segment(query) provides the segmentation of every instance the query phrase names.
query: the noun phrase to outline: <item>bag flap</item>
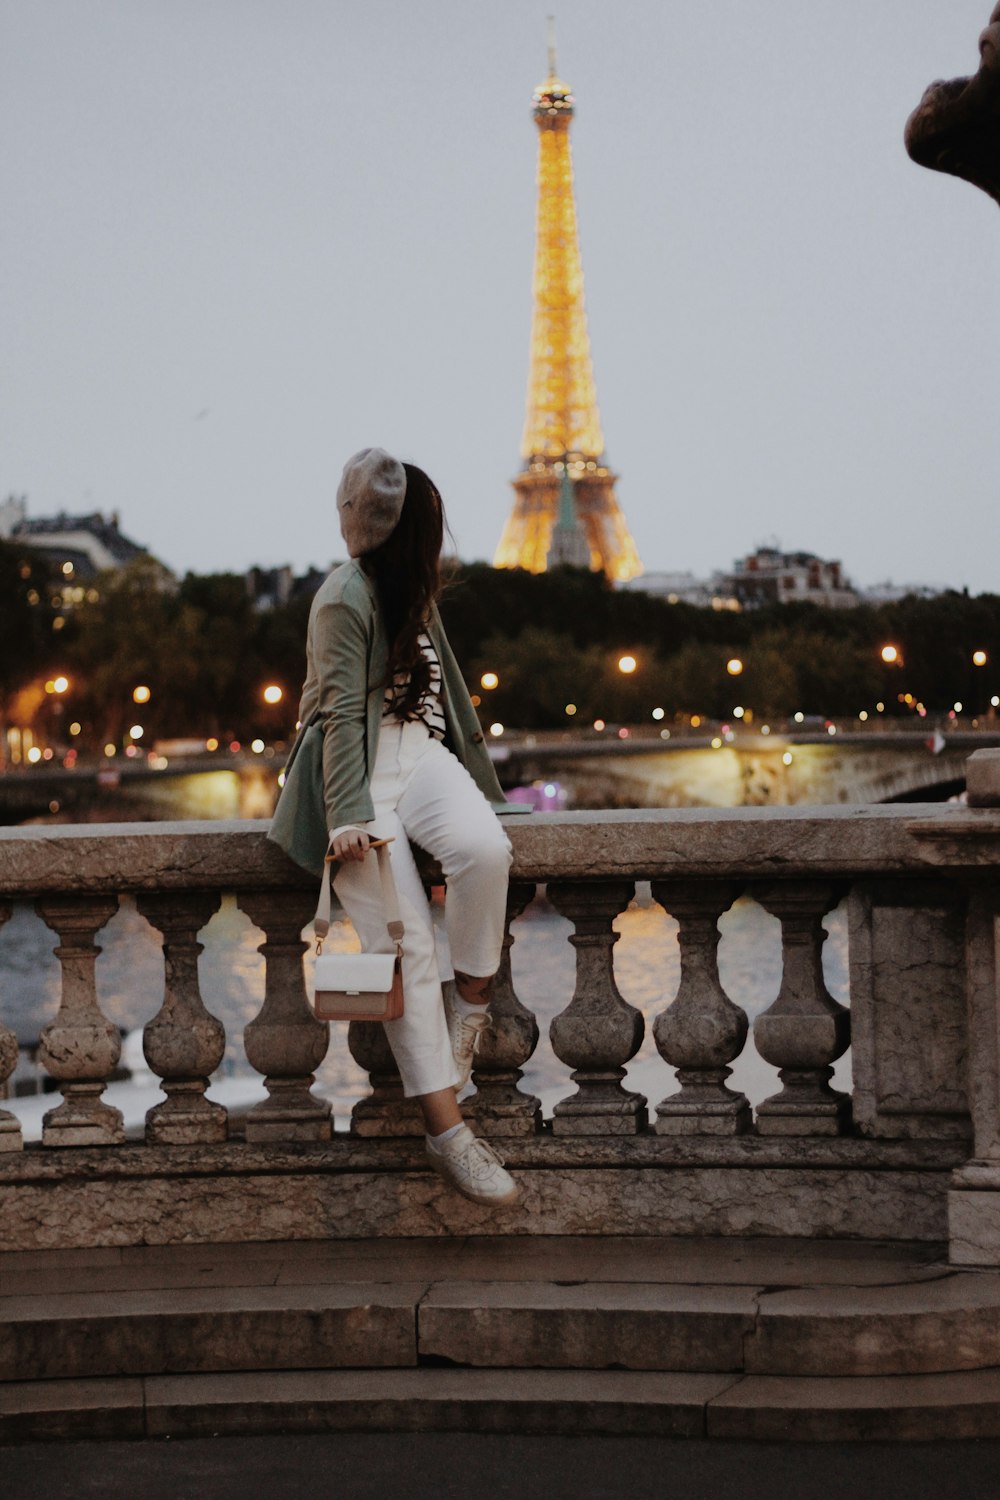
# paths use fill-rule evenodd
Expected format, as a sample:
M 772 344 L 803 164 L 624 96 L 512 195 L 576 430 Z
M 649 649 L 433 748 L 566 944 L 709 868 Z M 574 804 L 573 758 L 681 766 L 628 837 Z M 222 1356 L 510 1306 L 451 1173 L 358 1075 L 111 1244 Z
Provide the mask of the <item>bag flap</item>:
M 357 993 L 368 991 L 388 992 L 392 988 L 396 957 L 394 953 L 358 953 L 354 954 L 321 954 L 316 959 L 314 973 L 314 986 L 316 991 L 341 991 Z

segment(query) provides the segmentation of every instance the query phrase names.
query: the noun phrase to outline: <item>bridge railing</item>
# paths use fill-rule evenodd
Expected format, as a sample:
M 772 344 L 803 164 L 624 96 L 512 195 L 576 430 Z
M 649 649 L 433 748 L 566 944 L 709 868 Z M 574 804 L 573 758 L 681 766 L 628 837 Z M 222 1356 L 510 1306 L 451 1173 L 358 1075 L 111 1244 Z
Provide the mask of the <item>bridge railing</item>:
M 525 1175 L 525 1204 L 498 1227 L 420 1172 L 418 1115 L 403 1093 L 380 1027 L 352 1024 L 348 1045 L 372 1081 L 346 1132 L 335 1132 L 329 1103 L 312 1086 L 330 1037 L 308 1006 L 303 965 L 314 884 L 265 841 L 263 824 L 166 824 L 0 830 L 0 924 L 16 900 L 31 900 L 52 932 L 61 974 L 61 1008 L 41 1034 L 40 1060 L 63 1097 L 45 1116 L 40 1144 L 24 1147 L 14 1113 L 0 1109 L 0 1197 L 7 1244 L 126 1243 L 149 1238 L 274 1238 L 308 1176 L 324 1207 L 299 1233 L 440 1232 L 449 1226 L 466 1232 L 823 1233 L 860 1237 L 949 1240 L 956 1260 L 1000 1264 L 1000 1012 L 998 980 L 1000 813 L 984 808 L 916 806 L 553 814 L 510 820 L 515 856 L 507 915 L 513 922 L 541 887 L 571 926 L 577 979 L 549 1027 L 553 1053 L 566 1070 L 565 1093 L 544 1122 L 538 1100 L 518 1085 L 540 1037 L 538 1021 L 514 989 L 508 941 L 493 1004 L 495 1023 L 477 1059 L 467 1112 Z M 144 1053 L 166 1096 L 148 1113 L 143 1143 L 126 1142 L 120 1113 L 101 1097 L 119 1058 L 120 1034 L 100 1008 L 95 975 L 99 934 L 127 893 L 164 940 L 165 984 L 161 1007 L 144 1030 Z M 206 1096 L 227 1039 L 199 990 L 198 937 L 227 892 L 264 935 L 265 995 L 259 1014 L 244 1030 L 245 1059 L 263 1078 L 267 1094 L 232 1131 L 226 1110 Z M 647 1100 L 625 1085 L 625 1068 L 643 1040 L 644 1016 L 621 996 L 614 973 L 615 919 L 628 907 L 639 879 L 678 924 L 680 986 L 651 1024 L 663 1068 L 663 1097 Z M 781 922 L 783 971 L 778 995 L 753 1022 L 725 991 L 718 968 L 719 918 L 744 894 Z M 846 896 L 849 920 L 850 1004 L 831 997 L 822 973 L 823 918 Z M 779 1089 L 755 1108 L 729 1081 L 731 1065 L 748 1046 L 779 1070 Z M 0 1029 L 0 1085 L 18 1056 L 12 1032 Z M 851 1046 L 851 1090 L 831 1086 L 832 1067 Z M 238 1208 L 275 1194 L 263 1220 Z M 0 1017 L 13 975 L 0 969 Z

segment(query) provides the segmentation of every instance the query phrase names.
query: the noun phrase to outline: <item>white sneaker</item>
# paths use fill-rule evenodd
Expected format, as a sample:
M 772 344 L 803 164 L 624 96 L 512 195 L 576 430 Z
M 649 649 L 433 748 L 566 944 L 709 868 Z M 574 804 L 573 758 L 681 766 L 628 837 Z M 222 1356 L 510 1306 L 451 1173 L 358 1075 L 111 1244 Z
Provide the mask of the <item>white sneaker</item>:
M 485 1030 L 490 1022 L 490 1013 L 484 1005 L 481 1015 L 460 1014 L 455 1006 L 453 993 L 450 986 L 444 990 L 444 1001 L 446 1018 L 452 1050 L 459 1077 L 456 1089 L 460 1093 L 470 1081 L 474 1058 Z
M 499 1155 L 487 1142 L 476 1137 L 468 1126 L 463 1125 L 456 1135 L 436 1147 L 428 1139 L 426 1143 L 427 1155 L 433 1169 L 469 1200 L 482 1204 L 505 1205 L 514 1203 L 520 1196 L 519 1188 L 505 1168 Z

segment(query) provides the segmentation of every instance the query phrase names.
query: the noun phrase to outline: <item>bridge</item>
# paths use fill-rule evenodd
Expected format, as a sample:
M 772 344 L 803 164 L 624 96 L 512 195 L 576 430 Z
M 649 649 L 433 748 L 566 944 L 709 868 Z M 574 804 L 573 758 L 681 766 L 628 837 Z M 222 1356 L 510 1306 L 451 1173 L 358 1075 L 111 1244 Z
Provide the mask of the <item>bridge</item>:
M 107 762 L 81 763 L 72 769 L 42 764 L 0 773 L 0 826 L 50 818 L 62 822 L 157 821 L 175 818 L 217 820 L 269 817 L 273 811 L 283 753 L 266 759 L 253 754 L 193 757 L 174 761 L 165 767 L 138 760 L 114 767 Z
M 1000 730 L 986 729 L 949 732 L 876 728 L 860 730 L 853 724 L 819 732 L 793 729 L 759 732 L 725 729 L 696 734 L 671 731 L 669 740 L 646 726 L 587 733 L 509 732 L 491 743 L 490 751 L 504 789 L 553 781 L 566 791 L 566 805 L 578 809 L 830 805 L 943 799 L 964 789 L 966 757 L 975 748 L 1000 746 Z M 53 818 L 95 822 L 176 819 L 244 819 L 272 815 L 285 750 L 271 749 L 270 754 L 209 755 L 173 760 L 165 767 L 139 760 L 112 767 L 105 761 L 68 769 L 41 765 L 0 774 L 0 826 Z
M 43 1030 L 39 1058 L 56 1087 L 37 1142 L 23 1133 L 16 1098 L 0 1108 L 0 1272 L 6 1292 L 0 1338 L 0 1444 L 41 1438 L 421 1428 L 755 1438 L 1000 1437 L 996 1352 L 1000 1313 L 1000 891 L 1000 751 L 971 758 L 968 805 L 577 812 L 511 818 L 510 943 L 533 902 L 550 901 L 564 921 L 574 959 L 555 986 L 548 1034 L 558 1074 L 551 1116 L 521 1083 L 541 1031 L 506 948 L 493 997 L 494 1025 L 476 1060 L 467 1117 L 502 1147 L 523 1201 L 496 1215 L 451 1193 L 427 1167 L 413 1103 L 405 1099 L 381 1030 L 358 1022 L 337 1039 L 308 1007 L 302 931 L 314 909 L 315 885 L 266 842 L 263 823 L 0 829 L 0 927 L 31 901 L 62 976 L 60 1006 Z M 120 1030 L 102 1007 L 100 936 L 124 901 L 163 938 L 162 1006 L 144 1028 L 144 1058 L 162 1090 L 134 1141 L 105 1088 L 120 1061 Z M 239 1118 L 207 1093 L 227 1040 L 197 956 L 222 898 L 232 897 L 262 938 L 252 984 L 261 1006 L 238 1040 L 263 1096 Z M 677 935 L 678 977 L 640 1010 L 615 982 L 616 925 L 640 880 Z M 732 998 L 717 960 L 721 923 L 741 893 L 780 926 L 780 979 L 747 1012 Z M 347 1048 L 371 1084 L 339 1129 L 315 1076 L 330 1043 Z M 845 902 L 851 943 L 842 1003 L 828 992 L 823 963 L 824 918 Z M 774 1069 L 768 1098 L 749 1099 L 732 1068 L 747 1053 Z M 15 1035 L 0 1024 L 0 1097 L 18 1058 Z M 648 1028 L 652 1042 L 642 1094 L 624 1079 Z M 20 984 L 0 942 L 0 994 Z
M 831 730 L 713 731 L 662 738 L 658 731 L 627 729 L 571 735 L 556 732 L 505 736 L 491 748 L 504 789 L 540 781 L 557 783 L 567 791 L 567 805 L 583 809 L 641 807 L 730 807 L 855 804 L 942 799 L 964 788 L 966 758 L 973 749 L 1000 746 L 1000 734 L 994 730 L 938 731 L 833 726 Z

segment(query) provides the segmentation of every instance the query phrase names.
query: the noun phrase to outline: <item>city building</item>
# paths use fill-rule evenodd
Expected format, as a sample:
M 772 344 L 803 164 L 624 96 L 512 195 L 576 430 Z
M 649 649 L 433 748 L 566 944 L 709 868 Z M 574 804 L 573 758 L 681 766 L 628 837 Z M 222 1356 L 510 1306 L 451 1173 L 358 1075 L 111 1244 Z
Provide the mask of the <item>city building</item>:
M 101 512 L 70 516 L 64 511 L 53 517 L 28 517 L 26 498 L 10 496 L 0 504 L 0 539 L 28 548 L 44 557 L 52 566 L 53 572 L 83 582 L 93 579 L 100 572 L 121 567 L 138 557 L 148 555 L 146 548 L 132 541 L 121 532 L 119 513 L 113 512 L 107 517 Z
M 876 606 L 881 604 L 894 603 L 910 597 L 925 599 L 937 597 L 948 591 L 945 585 L 905 584 L 895 584 L 887 580 L 861 590 L 861 600 L 864 604 Z
M 546 570 L 561 565 L 566 565 L 584 568 L 590 568 L 590 549 L 576 510 L 574 485 L 567 466 L 563 471 L 560 489 L 560 500 L 558 517 L 552 529 L 550 543 L 546 561 Z
M 673 604 L 682 603 L 703 608 L 739 610 L 741 606 L 738 599 L 718 587 L 722 574 L 714 574 L 710 579 L 700 579 L 689 571 L 673 572 L 650 572 L 619 584 L 620 589 L 647 593 Z
M 251 567 L 245 575 L 248 596 L 254 608 L 260 612 L 282 607 L 294 599 L 303 596 L 310 598 L 314 595 L 328 573 L 312 566 L 305 574 L 296 576 L 291 566 L 285 565 L 269 569 L 258 566 Z
M 840 561 L 826 561 L 809 552 L 783 552 L 775 545 L 766 545 L 736 562 L 731 573 L 713 575 L 713 585 L 719 593 L 732 595 L 742 608 L 756 608 L 768 605 L 806 602 L 829 608 L 855 607 L 860 601 L 858 593 L 845 577 Z
M 607 465 L 592 366 L 575 204 L 569 129 L 575 102 L 569 87 L 557 77 L 554 44 L 549 47 L 549 77 L 535 90 L 533 115 L 539 132 L 538 189 L 534 273 L 534 301 L 526 417 L 521 446 L 523 469 L 512 482 L 516 497 L 494 559 L 496 567 L 518 567 L 541 573 L 555 561 L 566 561 L 565 550 L 569 533 L 565 531 L 550 554 L 567 473 L 572 483 L 572 500 L 590 567 L 619 582 L 642 573 L 641 563 L 615 493 L 616 477 Z M 578 542 L 571 543 L 573 555 L 584 555 Z

